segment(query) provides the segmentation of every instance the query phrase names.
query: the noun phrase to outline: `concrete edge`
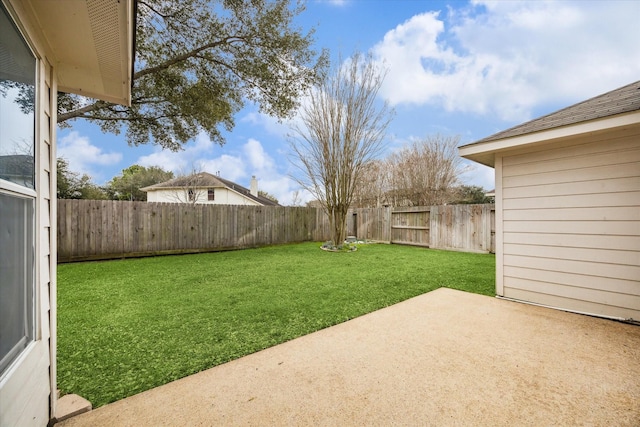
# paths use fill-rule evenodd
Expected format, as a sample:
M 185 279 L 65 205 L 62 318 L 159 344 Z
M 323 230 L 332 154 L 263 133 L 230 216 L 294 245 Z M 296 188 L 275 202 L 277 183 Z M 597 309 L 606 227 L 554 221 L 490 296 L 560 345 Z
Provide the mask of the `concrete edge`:
M 87 400 L 76 394 L 67 394 L 58 399 L 54 416 L 50 421 L 48 425 L 51 426 L 57 423 L 80 414 L 88 412 L 92 410 L 92 404 Z

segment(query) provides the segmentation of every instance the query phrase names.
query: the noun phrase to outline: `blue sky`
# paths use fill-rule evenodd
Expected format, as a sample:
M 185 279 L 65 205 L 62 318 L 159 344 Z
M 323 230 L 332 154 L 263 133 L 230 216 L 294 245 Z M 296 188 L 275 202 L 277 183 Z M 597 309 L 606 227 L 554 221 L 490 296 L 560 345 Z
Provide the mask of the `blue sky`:
M 396 115 L 388 131 L 386 155 L 412 141 L 429 135 L 460 136 L 461 144 L 470 143 L 499 131 L 611 90 L 640 79 L 640 1 L 471 1 L 371 0 L 307 0 L 307 9 L 296 21 L 303 28 L 316 27 L 316 49 L 329 48 L 334 61 L 341 54 L 346 57 L 355 50 L 369 52 L 389 70 L 379 96 L 395 107 Z M 255 106 L 250 105 L 237 115 L 235 130 L 226 134 L 227 143 L 222 147 L 215 145 L 203 134 L 197 135 L 179 152 L 170 152 L 152 144 L 136 147 L 128 146 L 123 135 L 103 134 L 97 126 L 81 120 L 73 121 L 71 129 L 60 129 L 58 133 L 58 156 L 66 158 L 74 171 L 91 175 L 95 183 L 103 184 L 132 164 L 155 165 L 179 174 L 195 168 L 214 173 L 248 187 L 252 174 L 257 177 L 260 189 L 275 195 L 282 204 L 289 204 L 298 186 L 289 176 L 293 169 L 289 160 L 288 126 L 258 112 Z M 494 185 L 493 169 L 470 163 L 471 169 L 462 176 L 463 183 L 491 189 Z

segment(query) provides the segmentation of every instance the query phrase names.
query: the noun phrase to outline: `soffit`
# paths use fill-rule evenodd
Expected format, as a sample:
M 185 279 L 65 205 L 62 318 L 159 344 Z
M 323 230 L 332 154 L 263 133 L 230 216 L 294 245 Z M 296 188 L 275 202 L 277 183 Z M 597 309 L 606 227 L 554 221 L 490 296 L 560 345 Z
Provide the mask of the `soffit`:
M 134 43 L 134 30 L 135 18 L 133 0 L 30 0 L 29 3 L 45 40 L 52 53 L 58 78 L 58 87 L 60 91 L 78 94 L 111 102 L 130 105 Z

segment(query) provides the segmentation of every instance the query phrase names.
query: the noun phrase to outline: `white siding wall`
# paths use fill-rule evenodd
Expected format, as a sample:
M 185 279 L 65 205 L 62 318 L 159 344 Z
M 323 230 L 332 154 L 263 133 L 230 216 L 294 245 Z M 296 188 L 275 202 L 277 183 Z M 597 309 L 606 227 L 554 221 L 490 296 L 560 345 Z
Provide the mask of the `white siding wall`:
M 52 143 L 55 137 L 57 90 L 53 69 L 49 64 L 37 39 L 29 40 L 39 56 L 37 78 L 35 150 L 36 162 L 36 205 L 35 241 L 36 328 L 35 339 L 0 380 L 0 426 L 46 426 L 51 416 L 50 410 L 55 407 L 55 361 L 55 285 L 56 271 L 55 248 L 55 205 L 55 149 Z M 23 13 L 20 7 L 15 7 L 17 13 Z M 30 28 L 26 28 L 27 35 L 31 35 Z
M 204 204 L 237 205 L 260 205 L 260 204 L 236 192 L 223 188 L 215 188 L 215 200 L 211 201 L 207 200 L 207 189 L 198 190 L 196 191 L 197 199 L 197 203 Z M 186 192 L 183 190 L 158 190 L 147 192 L 147 202 L 183 203 L 186 202 L 187 196 Z
M 640 131 L 637 127 L 601 136 L 592 136 L 557 145 L 547 145 L 532 151 L 497 156 L 496 163 L 497 198 L 502 207 L 497 206 L 497 234 L 498 272 L 497 293 L 506 297 L 580 312 L 620 318 L 640 320 Z

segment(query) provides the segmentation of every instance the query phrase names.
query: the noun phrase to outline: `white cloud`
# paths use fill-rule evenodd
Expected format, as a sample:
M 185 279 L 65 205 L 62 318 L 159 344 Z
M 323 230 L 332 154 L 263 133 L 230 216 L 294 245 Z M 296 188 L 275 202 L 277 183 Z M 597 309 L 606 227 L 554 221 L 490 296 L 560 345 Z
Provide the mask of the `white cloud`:
M 197 168 L 209 173 L 216 175 L 219 175 L 224 178 L 238 183 L 242 185 L 240 181 L 247 177 L 245 161 L 243 158 L 226 154 L 224 154 L 218 157 L 210 159 L 201 159 L 198 163 Z
M 257 172 L 263 172 L 261 171 L 270 172 L 275 170 L 275 164 L 273 160 L 266 152 L 259 141 L 250 138 L 243 147 L 243 151 L 249 162 L 252 169 Z
M 640 45 L 638 41 L 637 18 L 640 14 L 640 2 L 626 1 L 594 2 L 512 1 L 476 1 L 468 8 L 448 11 L 448 16 L 442 12 L 430 12 L 417 15 L 388 32 L 371 51 L 390 69 L 381 94 L 393 104 L 440 105 L 446 110 L 496 115 L 503 120 L 518 121 L 529 119 L 535 107 L 546 104 L 567 104 L 600 94 L 636 80 L 640 72 Z
M 336 6 L 341 7 L 346 5 L 348 1 L 349 0 L 317 0 L 320 2 L 324 3 L 328 3 L 334 6 Z
M 203 131 L 196 136 L 195 140 L 184 145 L 182 150 L 178 151 L 172 151 L 158 147 L 155 152 L 148 155 L 142 156 L 138 159 L 136 163 L 142 166 L 157 166 L 175 173 L 187 173 L 195 168 L 199 168 L 201 159 L 212 153 L 215 145 Z
M 249 123 L 254 126 L 260 127 L 266 131 L 267 133 L 277 137 L 282 137 L 287 134 L 289 128 L 286 122 L 277 120 L 279 118 L 255 111 L 249 113 L 240 119 L 240 122 L 245 123 Z
M 286 205 L 291 203 L 294 196 L 294 192 L 298 189 L 298 185 L 288 176 L 280 172 L 274 160 L 264 149 L 261 143 L 255 139 L 250 139 L 242 146 L 242 152 L 243 158 L 246 162 L 251 175 L 256 176 L 259 190 L 264 191 L 275 196 L 278 200 L 280 204 Z M 300 196 L 303 196 L 301 191 Z
M 87 174 L 95 178 L 102 178 L 99 166 L 107 166 L 116 164 L 122 160 L 122 153 L 116 152 L 105 153 L 102 149 L 92 144 L 88 137 L 82 136 L 77 131 L 73 131 L 58 140 L 57 151 L 57 155 L 67 160 L 71 170 L 82 174 Z

